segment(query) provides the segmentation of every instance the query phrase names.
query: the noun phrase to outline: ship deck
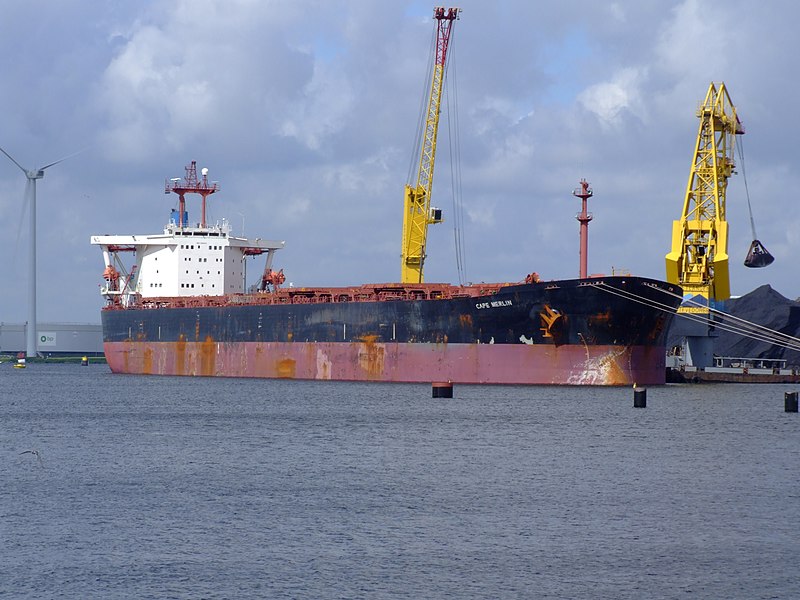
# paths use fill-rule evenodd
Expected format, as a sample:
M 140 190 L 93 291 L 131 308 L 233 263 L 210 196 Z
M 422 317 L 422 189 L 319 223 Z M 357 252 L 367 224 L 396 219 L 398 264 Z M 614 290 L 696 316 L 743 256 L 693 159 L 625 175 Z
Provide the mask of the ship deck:
M 477 284 L 464 286 L 432 283 L 415 284 L 386 283 L 382 284 L 367 284 L 351 287 L 289 287 L 243 294 L 233 294 L 209 296 L 143 297 L 127 308 L 147 309 L 178 308 L 217 307 L 243 305 L 312 304 L 354 302 L 414 301 L 491 296 L 496 294 L 501 288 L 521 284 L 515 283 L 503 283 Z M 104 310 L 124 309 L 123 304 L 113 303 L 104 308 Z

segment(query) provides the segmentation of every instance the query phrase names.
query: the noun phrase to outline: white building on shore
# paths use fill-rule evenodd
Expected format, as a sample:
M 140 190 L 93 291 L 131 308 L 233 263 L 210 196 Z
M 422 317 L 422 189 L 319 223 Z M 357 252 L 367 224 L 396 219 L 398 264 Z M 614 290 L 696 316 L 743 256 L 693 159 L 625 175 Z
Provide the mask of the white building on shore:
M 37 353 L 43 356 L 56 355 L 79 355 L 94 356 L 103 354 L 101 324 L 47 323 L 39 323 L 37 327 Z M 13 354 L 26 351 L 26 332 L 27 324 L 0 323 L 0 354 Z

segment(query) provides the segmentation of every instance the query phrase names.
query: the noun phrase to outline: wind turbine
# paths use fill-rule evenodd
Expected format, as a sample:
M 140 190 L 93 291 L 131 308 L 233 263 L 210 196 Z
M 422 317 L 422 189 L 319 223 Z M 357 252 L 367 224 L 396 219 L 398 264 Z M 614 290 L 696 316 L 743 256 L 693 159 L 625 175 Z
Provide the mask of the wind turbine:
M 0 151 L 8 157 L 16 166 L 22 170 L 27 179 L 25 198 L 30 208 L 29 260 L 29 276 L 28 323 L 26 329 L 26 356 L 30 358 L 37 356 L 37 327 L 36 302 L 36 180 L 43 178 L 45 169 L 53 166 L 75 155 L 74 154 L 36 169 L 27 170 L 0 146 Z

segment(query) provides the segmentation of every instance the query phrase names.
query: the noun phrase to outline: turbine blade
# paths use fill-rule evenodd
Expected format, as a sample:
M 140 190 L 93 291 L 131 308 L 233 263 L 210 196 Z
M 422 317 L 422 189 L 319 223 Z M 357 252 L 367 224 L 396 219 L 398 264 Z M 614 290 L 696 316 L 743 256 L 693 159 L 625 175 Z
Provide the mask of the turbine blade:
M 27 170 L 23 167 L 10 155 L 1 147 L 0 146 L 0 151 L 4 154 L 17 166 L 25 173 L 27 174 Z
M 64 157 L 56 161 L 46 165 L 40 168 L 39 170 L 44 170 L 50 167 L 60 163 L 80 154 L 86 150 L 86 148 L 82 149 Z

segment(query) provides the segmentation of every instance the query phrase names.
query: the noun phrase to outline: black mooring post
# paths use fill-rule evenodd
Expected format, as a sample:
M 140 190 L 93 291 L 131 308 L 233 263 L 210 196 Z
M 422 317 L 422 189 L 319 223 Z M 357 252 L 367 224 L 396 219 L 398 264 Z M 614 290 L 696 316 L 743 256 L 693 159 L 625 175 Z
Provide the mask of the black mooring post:
M 639 388 L 634 385 L 634 408 L 646 408 L 646 388 Z
M 785 392 L 785 412 L 798 413 L 798 394 L 797 390 L 792 392 Z
M 453 398 L 453 387 L 452 382 L 433 382 L 432 385 L 432 398 Z

